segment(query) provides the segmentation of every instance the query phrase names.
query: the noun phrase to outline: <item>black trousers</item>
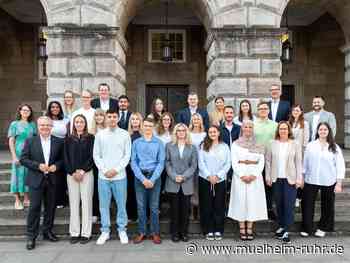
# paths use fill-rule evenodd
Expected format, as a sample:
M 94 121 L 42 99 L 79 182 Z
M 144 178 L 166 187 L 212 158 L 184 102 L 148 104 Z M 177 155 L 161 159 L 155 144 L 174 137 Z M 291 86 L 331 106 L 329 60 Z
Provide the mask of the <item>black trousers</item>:
M 273 208 L 273 194 L 272 187 L 271 187 L 266 184 L 265 175 L 265 168 L 262 173 L 264 181 L 264 185 L 266 198 L 267 209 L 270 210 L 274 209 Z
M 44 206 L 44 218 L 42 232 L 45 233 L 52 231 L 54 221 L 56 205 L 56 187 L 50 183 L 48 179 L 44 179 L 41 186 L 38 189 L 30 187 L 29 190 L 30 205 L 28 214 L 27 219 L 27 235 L 28 239 L 36 239 L 39 233 L 40 222 L 41 210 L 41 205 L 43 200 Z
M 168 193 L 169 197 L 171 213 L 171 218 L 170 231 L 172 235 L 183 234 L 187 235 L 188 231 L 189 219 L 190 205 L 191 195 L 184 195 L 184 194 L 181 187 L 178 193 Z
M 130 219 L 134 221 L 137 220 L 138 217 L 137 212 L 137 206 L 135 189 L 135 185 L 134 180 L 135 182 L 135 176 L 132 170 L 130 165 L 129 164 L 126 168 L 127 176 L 127 200 L 126 207 L 129 220 Z
M 57 171 L 56 174 L 56 206 L 66 206 L 68 205 L 67 182 L 67 176 L 65 171 Z
M 334 191 L 335 187 L 335 184 L 331 186 L 322 186 L 310 184 L 305 183 L 303 190 L 303 194 L 301 203 L 302 211 L 302 230 L 312 235 L 313 231 L 313 223 L 315 204 L 316 198 L 320 189 L 321 195 L 321 217 L 318 224 L 318 228 L 323 231 L 328 232 L 332 232 L 334 229 L 335 200 L 335 195 Z
M 100 217 L 99 203 L 98 188 L 98 169 L 94 163 L 93 170 L 94 183 L 93 198 L 93 216 Z
M 200 216 L 200 220 L 203 233 L 206 234 L 212 232 L 217 232 L 224 233 L 225 208 L 226 183 L 226 181 L 214 185 L 213 189 L 210 182 L 206 180 L 199 176 L 199 198 Z

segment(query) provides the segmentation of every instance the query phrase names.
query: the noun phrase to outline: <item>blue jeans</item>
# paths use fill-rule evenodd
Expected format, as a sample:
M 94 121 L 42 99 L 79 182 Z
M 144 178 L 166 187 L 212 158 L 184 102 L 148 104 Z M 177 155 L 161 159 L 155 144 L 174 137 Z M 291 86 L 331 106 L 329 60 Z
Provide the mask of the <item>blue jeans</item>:
M 99 207 L 101 216 L 101 232 L 110 233 L 110 208 L 112 193 L 116 202 L 117 208 L 117 212 L 116 223 L 118 227 L 118 231 L 125 231 L 127 226 L 128 220 L 126 209 L 127 189 L 127 178 L 125 178 L 118 180 L 111 181 L 98 178 Z
M 146 234 L 147 212 L 147 208 L 149 204 L 150 210 L 150 234 L 160 234 L 159 219 L 159 199 L 161 187 L 161 180 L 160 178 L 155 181 L 153 188 L 147 190 L 142 183 L 137 179 L 135 179 L 135 189 L 137 202 L 138 218 L 138 228 L 139 234 Z

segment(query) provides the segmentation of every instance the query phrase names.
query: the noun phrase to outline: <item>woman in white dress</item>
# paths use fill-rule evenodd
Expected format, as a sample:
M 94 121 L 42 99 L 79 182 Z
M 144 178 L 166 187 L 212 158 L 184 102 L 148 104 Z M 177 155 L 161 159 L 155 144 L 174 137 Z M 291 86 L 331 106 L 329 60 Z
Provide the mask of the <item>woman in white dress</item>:
M 191 140 L 193 145 L 196 147 L 198 153 L 200 149 L 200 145 L 203 141 L 206 136 L 205 128 L 203 123 L 203 119 L 201 115 L 198 113 L 196 113 L 192 115 L 189 127 Z M 198 219 L 199 211 L 198 187 L 198 170 L 197 170 L 194 176 L 194 193 L 191 198 L 191 218 L 196 219 Z
M 257 144 L 253 133 L 254 127 L 253 121 L 246 120 L 242 122 L 240 138 L 233 143 L 231 148 L 232 166 L 234 173 L 232 179 L 230 199 L 228 213 L 228 217 L 233 219 L 239 221 L 240 233 L 241 240 L 254 240 L 253 229 L 254 222 L 267 219 L 267 211 L 263 178 L 262 176 L 262 172 L 264 168 L 264 146 Z

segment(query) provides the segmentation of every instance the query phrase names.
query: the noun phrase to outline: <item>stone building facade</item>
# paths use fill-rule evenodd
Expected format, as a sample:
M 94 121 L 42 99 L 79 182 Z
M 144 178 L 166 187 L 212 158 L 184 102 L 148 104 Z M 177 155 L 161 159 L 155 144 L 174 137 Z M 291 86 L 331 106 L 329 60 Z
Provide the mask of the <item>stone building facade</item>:
M 61 100 L 65 89 L 72 89 L 78 96 L 84 88 L 96 91 L 98 83 L 105 82 L 110 84 L 112 95 L 128 94 L 131 98 L 133 110 L 146 111 L 146 90 L 149 85 L 181 85 L 200 94 L 202 104 L 211 108 L 215 97 L 221 95 L 225 97 L 228 104 L 237 105 L 242 98 L 250 98 L 255 105 L 260 98 L 268 98 L 271 84 L 278 84 L 282 86 L 293 86 L 293 101 L 303 103 L 306 110 L 310 109 L 311 98 L 315 94 L 325 95 L 328 109 L 336 113 L 340 130 L 336 141 L 350 148 L 350 44 L 350 20 L 348 15 L 350 11 L 350 1 L 344 0 L 168 0 L 172 6 L 170 13 L 169 29 L 180 29 L 186 31 L 186 61 L 182 63 L 150 63 L 148 56 L 149 48 L 148 33 L 150 29 L 164 28 L 164 21 L 158 18 L 164 15 L 159 7 L 164 4 L 164 0 L 35 0 L 41 7 L 45 16 L 48 58 L 47 63 L 47 79 L 43 84 L 42 80 L 24 76 L 37 75 L 35 52 L 36 46 L 35 42 L 36 30 L 41 20 L 41 13 L 37 12 L 38 20 L 23 22 L 33 31 L 19 32 L 20 25 L 13 26 L 17 42 L 23 50 L 18 61 L 14 54 L 1 55 L 4 51 L 0 49 L 0 77 L 5 80 L 2 89 L 10 91 L 0 95 L 0 101 L 12 104 L 5 106 L 6 115 L 1 114 L 1 137 L 4 138 L 10 117 L 19 101 L 35 102 L 38 113 L 45 108 L 46 98 Z M 281 35 L 285 30 L 286 7 L 290 20 L 289 28 L 293 31 L 294 60 L 292 64 L 282 65 L 280 58 L 281 54 Z M 23 20 L 19 13 L 23 9 L 30 10 L 29 2 L 21 0 L 14 0 L 12 4 L 2 3 L 0 7 L 7 12 L 0 17 L 1 24 L 7 18 L 14 21 Z M 32 41 L 26 42 L 27 35 L 32 36 Z M 11 73 L 8 68 L 16 68 L 17 72 Z M 32 59 L 24 64 L 26 55 Z M 23 74 L 17 65 L 24 68 Z M 6 63 L 11 60 L 9 67 Z

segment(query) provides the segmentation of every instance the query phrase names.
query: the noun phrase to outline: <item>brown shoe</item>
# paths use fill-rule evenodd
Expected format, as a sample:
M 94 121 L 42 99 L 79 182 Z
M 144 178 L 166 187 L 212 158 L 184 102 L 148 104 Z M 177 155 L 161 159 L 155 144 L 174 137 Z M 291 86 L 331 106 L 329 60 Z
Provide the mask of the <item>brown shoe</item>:
M 146 236 L 143 234 L 139 234 L 133 239 L 133 243 L 136 244 L 138 244 L 142 242 L 146 239 Z
M 161 238 L 159 234 L 154 234 L 152 237 L 153 243 L 156 244 L 161 244 Z

